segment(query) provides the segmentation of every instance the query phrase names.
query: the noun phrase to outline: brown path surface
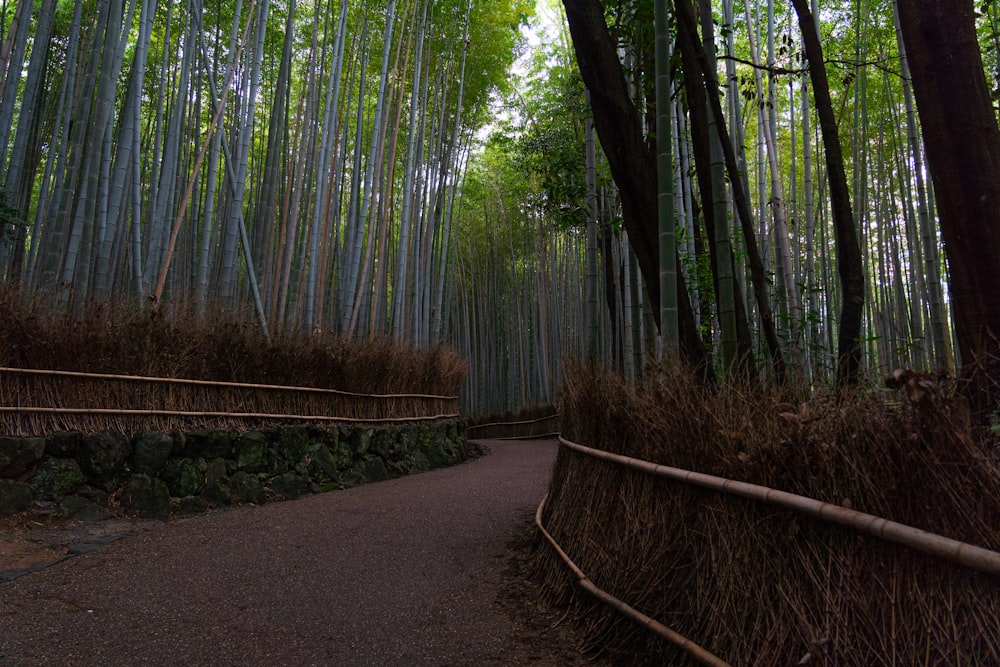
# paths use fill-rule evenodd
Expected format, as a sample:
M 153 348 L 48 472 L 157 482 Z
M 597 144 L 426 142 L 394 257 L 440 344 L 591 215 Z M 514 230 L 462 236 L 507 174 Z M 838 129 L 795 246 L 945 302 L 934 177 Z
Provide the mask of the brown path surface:
M 542 637 L 497 600 L 511 556 L 511 544 L 545 492 L 556 449 L 552 442 L 492 442 L 487 443 L 491 453 L 477 460 L 451 468 L 293 501 L 207 514 L 128 537 L 0 585 L 0 666 L 205 665 L 212 667 L 262 665 L 478 665 L 569 664 L 582 661 L 562 647 L 540 649 L 538 643 L 559 644 L 559 637 Z M 524 638 L 536 634 L 534 647 Z

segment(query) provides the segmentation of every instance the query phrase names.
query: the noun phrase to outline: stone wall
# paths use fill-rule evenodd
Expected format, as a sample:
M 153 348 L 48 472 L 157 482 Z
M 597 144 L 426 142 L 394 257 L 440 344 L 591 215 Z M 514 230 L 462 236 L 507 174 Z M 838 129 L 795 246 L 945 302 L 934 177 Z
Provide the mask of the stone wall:
M 343 425 L 321 428 L 314 426 L 282 426 L 240 433 L 215 430 L 168 433 L 152 430 L 130 436 L 119 432 L 82 433 L 74 431 L 55 433 L 45 437 L 0 437 L 0 516 L 26 510 L 34 505 L 57 506 L 65 517 L 99 518 L 117 511 L 151 517 L 196 512 L 218 506 L 279 500 L 401 476 L 461 462 L 476 454 L 465 438 L 465 422 L 457 419 L 395 426 Z

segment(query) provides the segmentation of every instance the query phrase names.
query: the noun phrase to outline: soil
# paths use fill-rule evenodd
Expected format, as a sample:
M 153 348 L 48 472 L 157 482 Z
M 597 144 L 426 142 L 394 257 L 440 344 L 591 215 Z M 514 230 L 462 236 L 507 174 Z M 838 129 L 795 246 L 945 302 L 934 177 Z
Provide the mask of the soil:
M 618 662 L 605 655 L 589 655 L 583 652 L 580 632 L 575 626 L 569 611 L 555 608 L 544 600 L 539 585 L 531 577 L 530 561 L 538 534 L 532 521 L 527 521 L 506 545 L 511 555 L 504 570 L 504 583 L 497 596 L 497 601 L 504 610 L 523 630 L 520 636 L 521 647 L 516 656 L 512 654 L 510 664 L 527 664 L 549 666 L 589 665 L 599 667 L 612 667 L 628 663 Z
M 0 582 L 12 580 L 22 575 L 48 566 L 75 555 L 87 552 L 126 536 L 153 529 L 164 522 L 156 520 L 114 516 L 101 520 L 85 520 L 61 517 L 56 507 L 40 506 L 18 514 L 0 518 Z

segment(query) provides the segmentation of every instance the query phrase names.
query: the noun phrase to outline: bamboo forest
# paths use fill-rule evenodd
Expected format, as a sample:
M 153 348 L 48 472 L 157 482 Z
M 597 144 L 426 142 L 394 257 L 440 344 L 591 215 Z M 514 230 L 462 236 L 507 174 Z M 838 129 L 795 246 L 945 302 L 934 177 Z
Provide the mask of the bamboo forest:
M 2 0 L 0 42 L 0 276 L 27 293 L 76 313 L 113 299 L 166 310 L 246 311 L 267 336 L 300 335 L 452 346 L 470 361 L 462 408 L 473 415 L 554 402 L 567 358 L 591 359 L 635 382 L 651 359 L 682 356 L 711 377 L 729 373 L 808 388 L 880 380 L 900 367 L 956 373 L 971 356 L 996 349 L 997 248 L 971 238 L 972 254 L 947 256 L 942 185 L 957 181 L 935 180 L 926 126 L 951 112 L 916 97 L 913 85 L 935 57 L 925 23 L 939 4 L 897 0 L 680 0 L 670 3 L 647 0 L 412 0 Z M 992 124 L 1000 95 L 1000 8 L 988 0 L 967 4 L 972 39 L 952 46 L 977 61 Z M 955 309 L 970 292 L 992 303 L 992 316 L 965 339 Z M 959 263 L 982 281 L 952 285 Z M 964 167 L 996 182 L 995 173 L 968 163 Z M 965 135 L 964 143 L 991 145 L 983 136 Z M 997 210 L 981 224 L 997 233 Z

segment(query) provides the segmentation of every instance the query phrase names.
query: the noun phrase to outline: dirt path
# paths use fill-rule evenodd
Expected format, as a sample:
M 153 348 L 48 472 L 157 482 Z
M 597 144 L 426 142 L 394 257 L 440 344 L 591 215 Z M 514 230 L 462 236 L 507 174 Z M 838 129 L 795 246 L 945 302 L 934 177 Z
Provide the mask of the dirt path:
M 529 588 L 509 581 L 513 551 L 528 519 L 544 493 L 555 452 L 552 442 L 487 442 L 491 454 L 456 467 L 294 501 L 209 514 L 135 534 L 0 585 L 0 665 L 204 665 L 214 667 L 229 665 L 563 665 L 584 663 L 567 631 L 538 608 L 526 592 L 522 605 L 510 598 Z

